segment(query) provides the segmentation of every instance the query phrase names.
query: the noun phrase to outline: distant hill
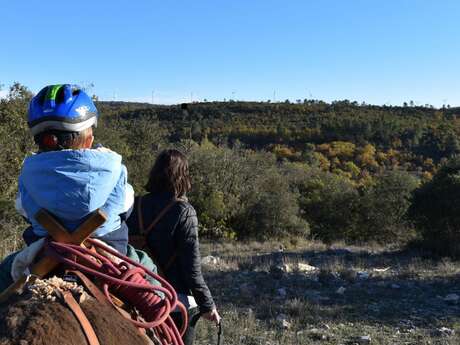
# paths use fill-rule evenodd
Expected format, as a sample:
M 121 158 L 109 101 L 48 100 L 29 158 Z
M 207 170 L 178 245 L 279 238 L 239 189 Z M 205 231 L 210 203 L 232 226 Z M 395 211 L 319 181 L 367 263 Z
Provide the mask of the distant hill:
M 374 106 L 346 101 L 328 103 L 312 100 L 293 103 L 243 102 L 210 102 L 189 104 L 187 113 L 179 105 L 171 106 L 118 102 L 98 102 L 100 122 L 95 132 L 96 141 L 119 153 L 128 169 L 130 182 L 138 194 L 142 194 L 152 164 L 159 150 L 173 146 L 183 149 L 189 156 L 193 188 L 188 196 L 200 216 L 200 232 L 206 236 L 237 238 L 279 238 L 287 236 L 311 236 L 325 240 L 376 241 L 387 243 L 406 241 L 415 235 L 405 211 L 411 206 L 412 191 L 427 185 L 443 163 L 460 152 L 460 108 L 451 108 Z M 36 149 L 24 117 L 32 94 L 26 87 L 17 83 L 11 86 L 8 96 L 0 101 L 0 216 L 0 234 L 9 239 L 0 250 L 0 257 L 16 248 L 18 235 L 24 224 L 13 208 L 18 176 L 24 158 Z
M 128 121 L 141 118 L 159 122 L 160 126 L 167 132 L 168 141 L 174 142 L 191 138 L 198 142 L 206 138 L 216 144 L 232 146 L 238 145 L 257 150 L 266 150 L 275 153 L 280 160 L 315 162 L 324 169 L 343 174 L 356 180 L 387 168 L 401 168 L 430 178 L 441 161 L 460 152 L 460 108 L 448 108 L 438 109 L 428 106 L 378 106 L 346 101 L 340 101 L 329 103 L 313 100 L 305 100 L 294 103 L 242 102 L 238 101 L 194 103 L 188 105 L 189 113 L 184 113 L 179 105 L 172 106 L 154 105 L 142 103 L 110 102 L 99 102 L 98 106 L 103 114 L 112 121 L 115 117 L 118 121 Z

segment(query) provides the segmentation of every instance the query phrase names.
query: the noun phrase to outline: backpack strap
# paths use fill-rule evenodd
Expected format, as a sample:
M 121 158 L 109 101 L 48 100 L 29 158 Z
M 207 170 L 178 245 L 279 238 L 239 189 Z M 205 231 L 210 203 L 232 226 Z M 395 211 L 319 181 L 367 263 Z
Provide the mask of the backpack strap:
M 178 255 L 178 251 L 174 251 L 170 258 L 167 262 L 163 267 L 160 266 L 154 254 L 151 249 L 147 245 L 147 239 L 150 234 L 154 231 L 154 228 L 157 224 L 170 209 L 177 203 L 182 200 L 176 198 L 172 199 L 160 212 L 150 225 L 145 229 L 142 209 L 142 196 L 140 196 L 138 200 L 138 223 L 140 232 L 140 236 L 142 236 L 144 245 L 142 249 L 147 250 L 157 267 L 159 271 L 160 275 L 165 276 L 165 272 L 169 269 L 176 259 Z
M 162 270 L 164 275 L 165 271 L 166 273 L 175 261 L 178 256 L 178 251 L 176 250 L 165 265 L 164 265 Z
M 146 237 L 149 236 L 155 226 L 163 217 L 179 200 L 175 198 L 174 198 L 166 205 L 152 222 L 145 230 Z M 141 209 L 142 203 L 140 198 L 139 205 L 139 210 Z M 141 217 L 142 219 L 142 214 Z

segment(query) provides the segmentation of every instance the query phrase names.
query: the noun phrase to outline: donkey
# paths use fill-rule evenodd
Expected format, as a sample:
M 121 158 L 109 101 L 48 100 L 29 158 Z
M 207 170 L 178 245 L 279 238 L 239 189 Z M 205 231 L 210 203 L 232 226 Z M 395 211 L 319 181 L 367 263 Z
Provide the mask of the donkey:
M 6 302 L 0 305 L 0 345 L 84 345 L 89 344 L 80 324 L 70 309 L 58 299 L 37 298 L 31 293 L 25 293 L 11 296 Z M 119 313 L 111 305 L 102 303 L 89 296 L 79 305 L 90 322 L 98 338 L 100 345 L 150 345 L 155 344 L 147 336 L 142 334 L 132 323 Z

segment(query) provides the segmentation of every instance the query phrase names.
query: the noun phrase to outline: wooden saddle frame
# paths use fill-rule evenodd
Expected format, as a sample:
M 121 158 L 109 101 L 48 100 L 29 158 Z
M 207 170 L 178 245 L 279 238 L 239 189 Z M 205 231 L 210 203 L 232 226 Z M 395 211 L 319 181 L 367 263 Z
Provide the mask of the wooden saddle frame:
M 42 209 L 35 214 L 35 219 L 45 228 L 52 239 L 56 242 L 79 245 L 84 245 L 85 240 L 100 226 L 107 220 L 107 216 L 101 210 L 97 210 L 92 213 L 88 219 L 73 232 L 71 233 L 64 228 L 50 213 Z M 52 271 L 59 266 L 59 260 L 49 256 L 44 256 L 30 268 L 30 275 L 24 275 L 0 294 L 0 303 L 3 303 L 16 293 L 22 290 L 26 284 L 38 278 L 43 278 Z M 71 293 L 67 291 L 61 293 L 61 299 L 70 309 L 80 324 L 87 340 L 89 345 L 100 345 L 98 338 L 85 314 Z

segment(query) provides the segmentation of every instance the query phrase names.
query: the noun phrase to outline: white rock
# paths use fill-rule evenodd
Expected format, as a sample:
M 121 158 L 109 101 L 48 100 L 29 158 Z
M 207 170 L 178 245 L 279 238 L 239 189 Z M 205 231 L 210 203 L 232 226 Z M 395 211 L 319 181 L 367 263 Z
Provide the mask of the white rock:
M 289 273 L 293 271 L 292 266 L 293 265 L 287 264 L 282 264 L 282 266 L 281 266 L 283 270 L 285 273 Z
M 206 256 L 201 259 L 201 263 L 204 265 L 217 265 L 219 262 L 219 258 L 209 255 L 210 256 Z
M 327 334 L 322 330 L 320 330 L 316 328 L 313 328 L 308 331 L 308 337 L 313 340 L 326 340 L 329 338 Z
M 298 263 L 297 268 L 299 272 L 307 273 L 310 272 L 317 270 L 317 267 L 309 265 L 310 264 L 302 263 Z
M 340 287 L 336 290 L 336 293 L 342 295 L 345 293 L 346 289 L 346 288 L 342 286 Z
M 282 320 L 282 328 L 288 330 L 286 329 L 290 329 L 291 327 L 291 323 L 286 320 Z
M 280 297 L 285 297 L 287 296 L 287 292 L 285 288 L 281 288 L 277 289 L 277 292 Z
M 451 336 L 455 334 L 455 331 L 452 329 L 446 327 L 442 327 L 437 330 L 437 332 L 440 334 L 438 335 Z
M 278 326 L 286 330 L 291 328 L 291 323 L 286 319 L 288 319 L 286 315 L 284 314 L 279 314 L 276 318 L 276 319 Z
M 361 271 L 357 272 L 357 277 L 360 279 L 365 280 L 369 278 L 369 273 L 365 271 Z
M 373 271 L 376 272 L 380 273 L 388 271 L 390 268 L 391 267 L 387 267 L 383 268 L 374 268 Z
M 360 336 L 357 340 L 358 343 L 361 344 L 370 344 L 371 342 L 371 337 L 368 335 L 364 335 L 366 336 Z
M 460 298 L 457 294 L 453 293 L 454 294 L 448 294 L 448 295 L 444 297 L 444 301 L 450 304 L 456 304 L 458 303 Z

